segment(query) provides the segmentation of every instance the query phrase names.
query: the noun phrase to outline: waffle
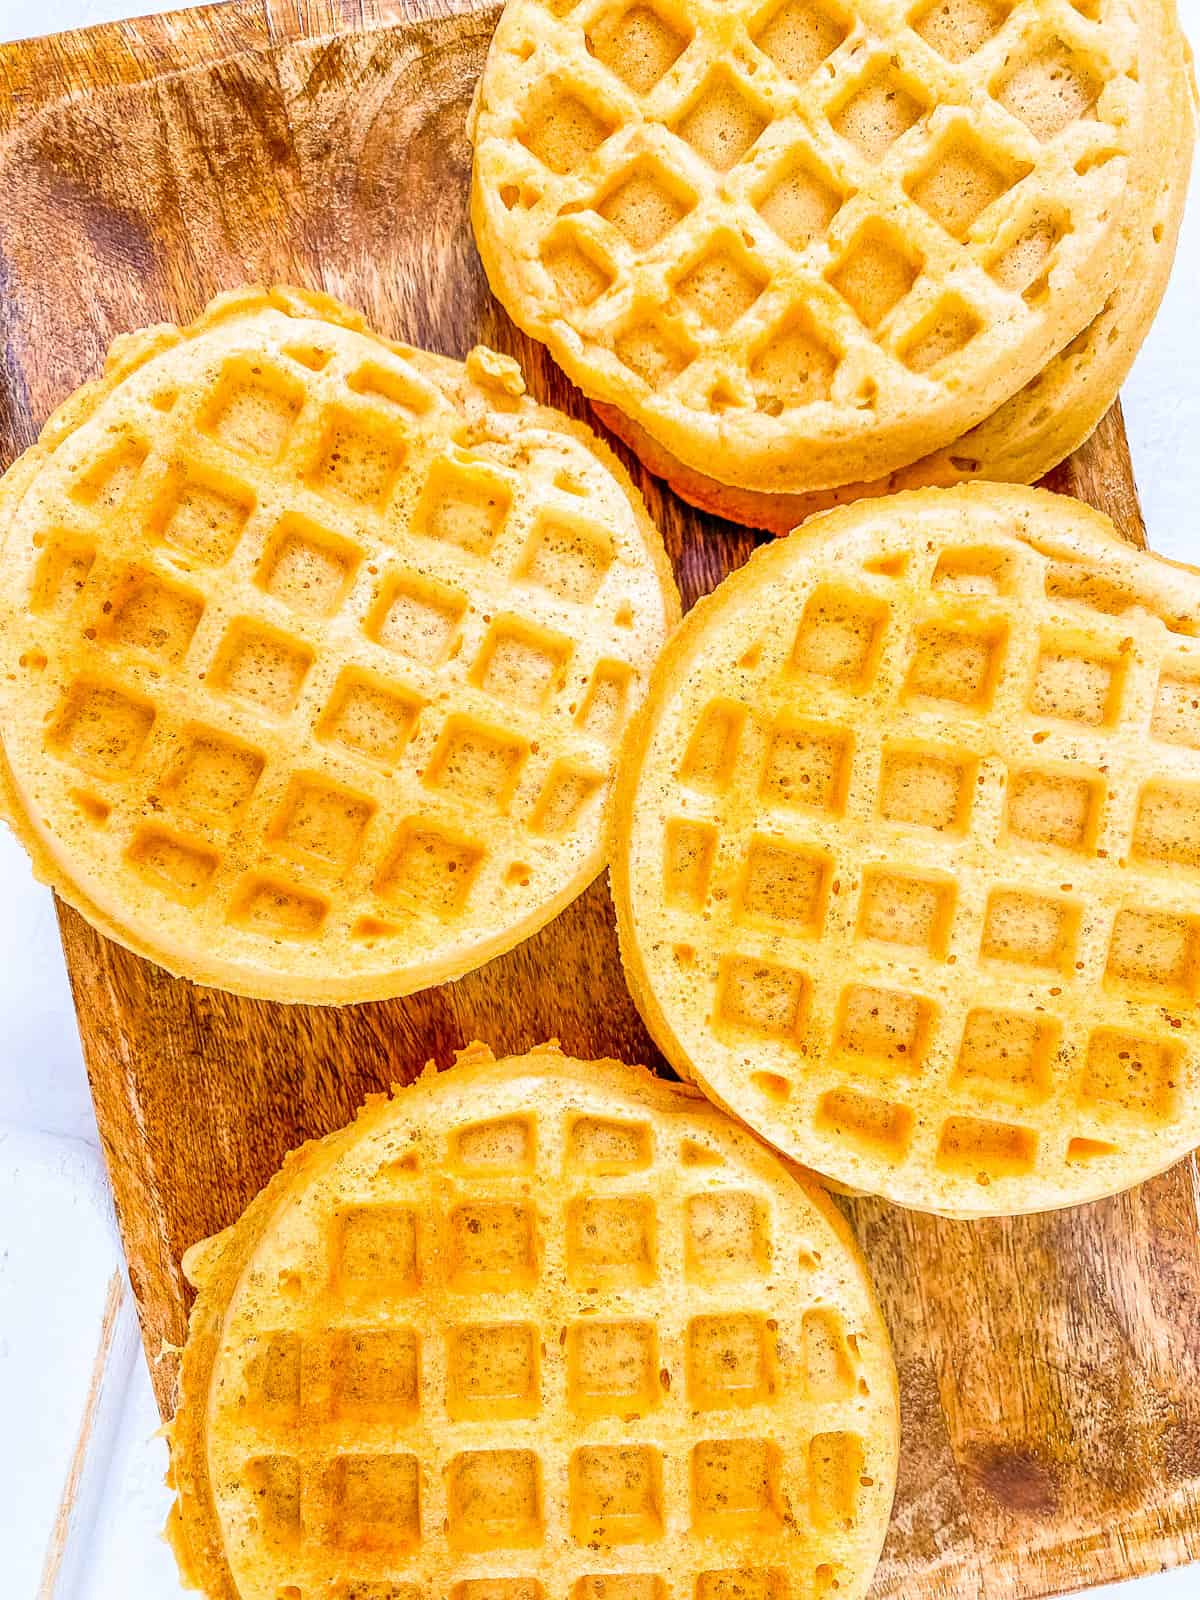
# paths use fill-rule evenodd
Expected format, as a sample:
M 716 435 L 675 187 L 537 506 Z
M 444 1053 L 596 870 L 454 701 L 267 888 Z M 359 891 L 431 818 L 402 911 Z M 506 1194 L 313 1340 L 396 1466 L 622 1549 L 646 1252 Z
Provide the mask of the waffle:
M 1100 313 L 1029 382 L 988 417 L 957 440 L 877 480 L 802 494 L 772 494 L 733 488 L 685 466 L 658 445 L 646 431 L 611 405 L 595 404 L 598 418 L 684 499 L 703 510 L 749 526 L 784 534 L 817 513 L 861 498 L 982 478 L 1002 482 L 1034 483 L 1085 441 L 1112 405 L 1157 312 L 1171 271 L 1190 176 L 1194 138 L 1194 96 L 1190 73 L 1175 77 L 1170 95 L 1160 110 L 1166 134 L 1164 168 L 1157 185 L 1147 190 L 1148 206 L 1122 207 L 1127 241 L 1122 251 L 1123 273 Z
M 679 606 L 662 543 L 621 467 L 587 430 L 527 399 L 515 364 L 480 348 L 463 365 L 380 340 L 343 306 L 299 291 L 248 289 L 220 298 L 192 328 L 151 330 L 115 346 L 106 377 L 68 401 L 0 489 L 0 799 L 42 876 L 108 936 L 196 981 L 270 999 L 339 1002 L 403 993 L 458 975 L 517 943 L 567 904 L 601 868 L 602 821 L 618 735 Z
M 353 1125 L 297 1152 L 234 1226 L 189 1252 L 184 1267 L 197 1286 L 171 1439 L 172 1479 L 179 1496 L 168 1527 L 185 1579 L 216 1600 L 433 1600 L 540 1600 L 547 1595 L 584 1600 L 863 1600 L 882 1544 L 895 1486 L 899 1403 L 889 1342 L 861 1257 L 828 1197 L 692 1091 L 614 1062 L 574 1062 L 551 1046 L 497 1063 L 477 1045 L 453 1069 L 371 1102 Z
M 1106 518 L 1074 501 L 1035 490 L 982 484 L 858 502 L 763 550 L 696 607 L 659 660 L 642 714 L 631 728 L 611 819 L 613 888 L 627 978 L 650 1029 L 673 1063 L 790 1157 L 842 1183 L 917 1208 L 961 1216 L 1035 1211 L 1090 1200 L 1154 1175 L 1200 1142 L 1200 576 L 1123 545 Z
M 1124 272 L 1122 217 L 1146 204 L 1168 161 L 1169 132 L 1159 112 L 1188 68 L 1172 8 L 1162 0 L 1113 0 L 1102 8 L 1036 0 L 1008 7 L 939 1 L 901 14 L 872 0 L 827 5 L 826 0 L 693 0 L 668 7 L 651 0 L 509 0 L 494 39 L 470 121 L 475 151 L 472 206 L 477 243 L 495 294 L 593 400 L 615 407 L 685 467 L 740 489 L 797 493 L 880 477 L 956 439 L 1004 403 L 1097 315 Z

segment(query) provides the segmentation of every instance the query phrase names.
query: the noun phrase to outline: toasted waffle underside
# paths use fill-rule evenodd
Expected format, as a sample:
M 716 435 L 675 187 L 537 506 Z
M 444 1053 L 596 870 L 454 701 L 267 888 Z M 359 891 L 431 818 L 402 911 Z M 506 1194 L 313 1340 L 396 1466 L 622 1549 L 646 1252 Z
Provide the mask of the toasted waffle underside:
M 737 488 L 796 493 L 874 479 L 949 443 L 1002 404 L 1098 314 L 1126 265 L 1123 219 L 1146 210 L 1167 159 L 1181 160 L 1169 119 L 1158 114 L 1188 69 L 1171 6 L 1152 0 L 1077 7 L 1051 0 L 994 6 L 961 0 L 901 8 L 864 0 L 670 0 L 510 0 L 495 35 L 473 114 L 473 220 L 483 260 L 496 295 L 591 397 L 619 409 L 685 467 Z
M 1076 502 L 1029 489 L 981 485 L 917 492 L 830 513 L 755 558 L 691 614 L 661 660 L 629 748 L 613 818 L 614 889 L 628 977 L 649 1024 L 673 1062 L 793 1158 L 846 1183 L 921 1209 L 970 1214 L 1020 1212 L 1086 1201 L 1151 1176 L 1200 1143 L 1200 575 L 1121 544 L 1107 519 Z
M 860 1256 L 829 1199 L 696 1093 L 612 1062 L 574 1062 L 550 1047 L 498 1063 L 477 1046 L 453 1069 L 371 1103 L 354 1125 L 296 1153 L 235 1226 L 190 1253 L 186 1266 L 198 1285 L 172 1439 L 173 1537 L 185 1576 L 221 1600 L 601 1600 L 862 1600 L 882 1544 L 896 1479 L 897 1393 L 889 1343 Z
M 382 341 L 342 306 L 294 291 L 245 290 L 221 299 L 189 330 L 155 329 L 116 346 L 106 378 L 68 401 L 1 487 L 0 794 L 39 871 L 103 930 L 179 974 L 279 1000 L 349 1000 L 405 992 L 460 973 L 517 942 L 570 900 L 599 869 L 601 826 L 616 741 L 679 606 L 661 541 L 618 463 L 585 429 L 527 399 L 517 367 L 481 348 L 463 365 Z

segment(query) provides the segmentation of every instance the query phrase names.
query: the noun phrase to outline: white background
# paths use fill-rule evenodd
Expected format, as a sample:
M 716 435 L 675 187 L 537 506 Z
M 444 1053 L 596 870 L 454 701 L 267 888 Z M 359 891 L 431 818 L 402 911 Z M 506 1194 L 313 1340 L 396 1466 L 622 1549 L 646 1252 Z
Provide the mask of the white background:
M 0 831 L 0 1282 L 0 1559 L 4 1594 L 18 1600 L 38 1594 L 55 1510 L 60 1503 L 96 1351 L 105 1292 L 120 1263 L 50 896 L 32 881 L 23 852 Z M 157 1537 L 169 1498 L 161 1485 L 165 1456 L 127 1295 L 117 1319 L 73 1523 L 54 1590 L 55 1600 L 172 1600 L 180 1594 L 169 1554 Z M 1151 545 L 1163 554 L 1200 563 L 1200 327 L 1200 185 L 1196 181 L 1168 297 L 1122 395 Z M 0 41 L 116 19 L 145 10 L 129 0 L 0 0 Z M 1194 1600 L 1200 1585 L 1195 1568 L 1093 1593 L 1093 1600 Z M 1178 0 L 1192 38 L 1200 37 L 1200 0 Z

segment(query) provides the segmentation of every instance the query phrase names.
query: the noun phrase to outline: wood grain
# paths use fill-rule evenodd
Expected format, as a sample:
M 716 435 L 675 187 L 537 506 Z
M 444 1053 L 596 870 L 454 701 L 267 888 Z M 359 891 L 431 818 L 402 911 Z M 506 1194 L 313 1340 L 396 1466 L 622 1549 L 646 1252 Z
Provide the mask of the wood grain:
M 53 404 L 97 368 L 114 333 L 160 319 L 190 319 L 213 293 L 248 279 L 289 279 L 328 290 L 361 307 L 381 330 L 456 355 L 481 338 L 519 357 L 538 396 L 583 415 L 583 402 L 490 301 L 467 227 L 464 114 L 497 11 L 447 5 L 244 1 L 0 49 L 0 444 L 6 460 L 31 440 Z M 1180 1562 L 1200 1554 L 1200 1256 L 1196 1167 L 1191 1161 L 1129 1195 L 1067 1214 L 965 1225 L 918 1217 L 874 1201 L 847 1202 L 880 1284 L 903 1378 L 905 1450 L 896 1514 L 875 1594 L 900 1600 L 1021 1600 Z M 527 945 L 458 983 L 408 1000 L 335 1011 L 272 1007 L 190 987 L 102 941 L 70 910 L 60 914 L 84 1046 L 147 1351 L 183 1340 L 188 1302 L 178 1263 L 184 1247 L 231 1220 L 296 1142 L 345 1122 L 364 1096 L 478 1035 L 503 1053 L 555 1034 L 571 1052 L 637 1058 L 661 1066 L 621 983 L 607 891 L 601 883 Z M 707 521 L 667 497 L 635 468 L 690 602 L 748 556 L 751 536 Z M 1144 537 L 1118 408 L 1052 483 L 1110 511 L 1129 538 Z M 171 1357 L 152 1367 L 161 1404 L 171 1405 Z

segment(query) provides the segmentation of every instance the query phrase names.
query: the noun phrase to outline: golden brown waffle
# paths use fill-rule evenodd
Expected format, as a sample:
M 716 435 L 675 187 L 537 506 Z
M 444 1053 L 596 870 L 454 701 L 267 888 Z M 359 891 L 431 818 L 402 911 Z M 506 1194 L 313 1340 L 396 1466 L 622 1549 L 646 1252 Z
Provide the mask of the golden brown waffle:
M 816 513 L 861 498 L 976 479 L 1034 483 L 1085 441 L 1112 405 L 1155 316 L 1170 274 L 1190 178 L 1194 138 L 1194 87 L 1190 72 L 1177 74 L 1159 111 L 1164 137 L 1164 163 L 1157 184 L 1146 188 L 1147 206 L 1122 206 L 1124 270 L 1100 313 L 1029 382 L 988 417 L 957 440 L 871 483 L 858 482 L 804 494 L 771 494 L 730 487 L 679 462 L 614 406 L 596 403 L 596 416 L 684 499 L 706 511 L 754 527 L 785 534 Z
M 573 898 L 601 867 L 602 819 L 618 735 L 679 606 L 662 543 L 621 467 L 587 430 L 527 399 L 515 364 L 480 348 L 463 365 L 382 341 L 336 302 L 290 290 L 248 290 L 220 298 L 192 328 L 151 330 L 115 347 L 107 377 L 67 402 L 0 489 L 0 799 L 41 874 L 105 933 L 194 980 L 277 1000 L 346 1001 L 403 993 L 464 972 L 526 937 Z
M 216 1600 L 435 1600 L 600 1600 L 862 1600 L 883 1542 L 896 1478 L 898 1401 L 889 1341 L 861 1257 L 829 1198 L 691 1090 L 659 1081 L 638 1067 L 566 1059 L 553 1046 L 497 1063 L 477 1045 L 452 1070 L 371 1102 L 353 1126 L 298 1151 L 234 1226 L 190 1252 L 184 1264 L 197 1286 L 170 1449 L 177 1503 L 170 1529 L 185 1578 Z
M 614 895 L 628 980 L 651 1029 L 673 1062 L 788 1155 L 837 1180 L 920 1209 L 972 1215 L 1036 1210 L 1089 1200 L 1150 1177 L 1200 1142 L 1200 577 L 1118 542 L 1107 519 L 1077 502 L 1038 491 L 982 484 L 903 495 L 829 513 L 756 556 L 693 611 L 660 659 L 643 712 L 629 732 L 612 819 Z
M 740 488 L 795 493 L 878 477 L 956 439 L 1013 394 L 1098 313 L 1124 268 L 1122 221 L 1160 182 L 1169 141 L 1159 109 L 1188 67 L 1171 6 L 1163 0 L 1115 0 L 1077 10 L 1061 0 L 1026 0 L 1017 6 L 830 4 L 823 0 L 578 1 L 509 0 L 492 46 L 473 116 L 475 233 L 493 289 L 517 322 L 541 341 L 591 398 L 615 406 L 686 467 Z

